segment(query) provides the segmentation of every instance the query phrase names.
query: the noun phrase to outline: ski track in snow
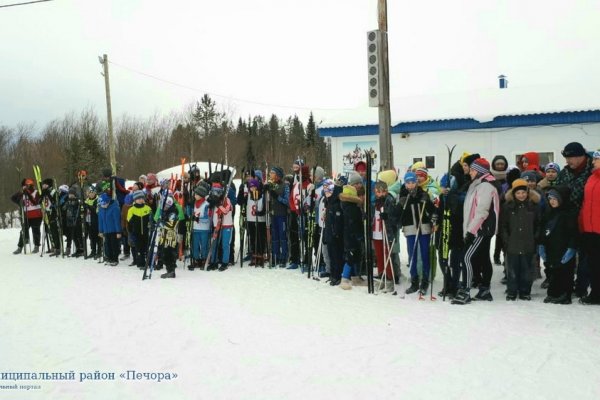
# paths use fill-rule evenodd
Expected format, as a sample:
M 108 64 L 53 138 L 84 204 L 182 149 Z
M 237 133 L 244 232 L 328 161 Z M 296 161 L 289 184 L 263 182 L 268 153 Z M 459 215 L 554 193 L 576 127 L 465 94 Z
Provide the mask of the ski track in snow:
M 417 300 L 415 296 L 368 295 L 365 286 L 346 291 L 307 278 L 297 270 L 263 269 L 234 267 L 224 272 L 189 271 L 178 267 L 176 280 L 161 280 L 156 270 L 151 281 L 141 281 L 142 272 L 124 261 L 117 267 L 108 267 L 91 260 L 55 258 L 10 254 L 18 237 L 18 230 L 0 231 L 3 276 L 0 294 L 0 372 L 75 372 L 77 381 L 1 381 L 0 385 L 35 384 L 43 387 L 34 391 L 0 390 L 0 399 L 330 399 L 334 398 L 487 399 L 525 398 L 530 399 L 600 399 L 600 362 L 599 307 L 575 305 L 565 306 L 542 304 L 545 293 L 535 281 L 532 302 L 506 302 L 500 283 L 501 267 L 495 267 L 492 292 L 496 301 L 454 307 L 440 298 L 435 302 Z M 177 379 L 159 382 L 119 379 L 119 375 L 127 371 L 177 373 Z M 115 372 L 115 381 L 78 381 L 79 372 Z M 439 291 L 442 277 L 439 273 L 433 289 Z

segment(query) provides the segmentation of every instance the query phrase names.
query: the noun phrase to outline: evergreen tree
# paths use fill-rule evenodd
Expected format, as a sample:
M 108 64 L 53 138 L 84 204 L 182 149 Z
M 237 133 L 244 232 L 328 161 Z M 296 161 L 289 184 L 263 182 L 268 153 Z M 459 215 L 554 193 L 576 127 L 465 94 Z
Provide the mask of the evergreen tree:
M 311 149 L 316 145 L 317 139 L 317 134 L 314 119 L 312 111 L 310 114 L 308 123 L 306 129 L 305 143 L 308 148 Z
M 216 110 L 216 103 L 212 100 L 208 94 L 204 94 L 199 103 L 197 102 L 193 117 L 194 123 L 201 136 L 207 137 L 215 133 L 215 129 L 219 124 L 222 115 Z

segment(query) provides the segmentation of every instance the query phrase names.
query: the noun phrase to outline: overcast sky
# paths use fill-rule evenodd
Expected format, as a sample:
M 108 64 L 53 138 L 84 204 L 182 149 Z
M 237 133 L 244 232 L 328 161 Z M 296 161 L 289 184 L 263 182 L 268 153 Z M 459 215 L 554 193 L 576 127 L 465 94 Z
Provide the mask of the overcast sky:
M 55 0 L 50 2 L 0 9 L 0 125 L 35 122 L 38 129 L 49 121 L 90 106 L 104 118 L 105 114 L 104 84 L 97 56 L 106 53 L 114 64 L 109 65 L 114 117 L 125 114 L 142 117 L 181 110 L 207 92 L 234 116 L 278 114 L 281 118 L 296 113 L 304 119 L 310 109 L 326 123 L 344 115 L 376 116 L 376 109 L 367 109 L 366 32 L 377 28 L 377 0 Z M 535 0 L 389 1 L 388 8 L 391 84 L 393 120 L 438 116 L 445 108 L 440 99 L 473 98 L 474 94 L 497 89 L 497 75 L 507 74 L 510 89 L 533 90 L 544 93 L 558 87 L 570 89 L 558 107 L 599 107 L 600 90 L 600 0 Z M 419 104 L 419 112 L 400 105 Z M 2 6 L 20 0 L 0 0 Z

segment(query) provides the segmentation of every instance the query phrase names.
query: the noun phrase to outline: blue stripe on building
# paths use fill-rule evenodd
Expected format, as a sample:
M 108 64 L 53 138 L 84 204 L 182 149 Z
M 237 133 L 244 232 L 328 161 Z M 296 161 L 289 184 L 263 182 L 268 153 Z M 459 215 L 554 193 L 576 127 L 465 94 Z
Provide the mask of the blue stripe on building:
M 546 113 L 518 115 L 498 116 L 491 121 L 485 122 L 479 122 L 472 118 L 403 122 L 392 127 L 392 133 L 399 133 L 428 132 L 462 130 L 487 129 L 517 127 L 544 126 L 545 125 L 562 125 L 592 123 L 600 122 L 600 110 L 591 110 L 589 111 L 581 111 Z M 361 136 L 378 135 L 378 125 L 363 125 L 361 126 L 348 126 L 324 128 L 319 129 L 320 136 L 329 137 Z

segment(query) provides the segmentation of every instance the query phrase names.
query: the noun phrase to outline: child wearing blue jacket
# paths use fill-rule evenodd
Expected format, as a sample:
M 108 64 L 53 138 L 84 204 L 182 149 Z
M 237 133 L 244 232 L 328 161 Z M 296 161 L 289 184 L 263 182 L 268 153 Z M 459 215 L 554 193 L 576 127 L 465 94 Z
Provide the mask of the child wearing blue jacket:
M 118 258 L 120 245 L 121 231 L 121 218 L 119 204 L 111 198 L 107 193 L 102 193 L 98 202 L 99 206 L 98 219 L 98 226 L 99 236 L 103 238 L 104 242 L 105 262 L 112 266 L 118 265 Z

